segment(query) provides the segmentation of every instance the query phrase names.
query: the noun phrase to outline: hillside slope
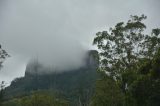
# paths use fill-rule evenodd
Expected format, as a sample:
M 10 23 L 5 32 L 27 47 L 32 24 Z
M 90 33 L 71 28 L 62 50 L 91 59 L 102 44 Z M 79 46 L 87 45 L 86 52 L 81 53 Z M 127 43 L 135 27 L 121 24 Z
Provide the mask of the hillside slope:
M 67 98 L 74 103 L 78 102 L 80 98 L 82 100 L 80 101 L 87 103 L 93 93 L 94 88 L 94 84 L 97 78 L 97 75 L 96 70 L 98 66 L 98 55 L 97 51 L 93 50 L 92 50 L 90 51 L 89 51 L 87 56 L 86 57 L 86 64 L 85 66 L 78 69 L 71 70 L 65 71 L 65 70 L 60 72 L 62 73 L 57 73 L 57 71 L 55 71 L 51 73 L 45 74 L 41 74 L 35 73 L 35 70 L 38 72 L 39 69 L 45 69 L 43 66 L 38 63 L 27 65 L 26 70 L 25 76 L 21 78 L 18 78 L 13 81 L 12 82 L 10 86 L 6 88 L 6 99 L 9 99 L 22 96 L 27 95 L 31 92 L 39 90 L 52 90 L 55 92 L 57 92 Z M 31 71 L 34 71 L 34 72 L 31 73 Z

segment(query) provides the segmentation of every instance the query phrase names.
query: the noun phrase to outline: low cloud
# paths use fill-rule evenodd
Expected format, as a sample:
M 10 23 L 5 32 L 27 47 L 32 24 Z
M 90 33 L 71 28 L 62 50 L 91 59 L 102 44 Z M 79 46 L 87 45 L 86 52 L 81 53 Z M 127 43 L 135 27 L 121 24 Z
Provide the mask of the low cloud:
M 91 47 L 93 38 L 96 32 L 100 31 L 105 30 L 114 25 L 118 22 L 127 20 L 130 15 L 139 15 L 144 14 L 148 16 L 146 23 L 150 28 L 159 27 L 160 25 L 160 15 L 158 14 L 159 10 L 159 0 L 154 0 L 150 1 L 146 0 L 87 0 L 0 0 L 0 42 L 4 48 L 11 54 L 12 61 L 17 62 L 18 65 L 14 67 L 22 67 L 17 71 L 17 68 L 13 69 L 5 68 L 3 70 L 8 72 L 8 76 L 16 71 L 17 73 L 15 76 L 20 76 L 24 73 L 24 69 L 20 70 L 23 67 L 21 63 L 27 64 L 28 60 L 38 57 L 40 62 L 47 65 L 54 67 L 63 69 L 68 68 L 72 66 L 77 67 L 83 65 L 83 57 L 87 50 Z M 5 67 L 10 67 L 11 62 L 6 62 Z M 21 60 L 15 59 L 15 57 L 24 57 Z M 1 72 L 0 77 L 2 76 L 4 72 Z M 13 70 L 15 71 L 9 71 Z

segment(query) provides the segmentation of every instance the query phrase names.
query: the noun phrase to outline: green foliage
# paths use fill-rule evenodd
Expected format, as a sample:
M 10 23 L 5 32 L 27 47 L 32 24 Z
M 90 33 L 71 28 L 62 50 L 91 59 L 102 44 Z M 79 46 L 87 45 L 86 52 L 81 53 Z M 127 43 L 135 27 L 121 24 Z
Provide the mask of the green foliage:
M 141 17 L 135 16 L 131 16 L 131 20 L 129 20 L 125 25 L 124 22 L 122 22 L 118 23 L 114 28 L 110 28 L 110 29 L 109 33 L 108 31 L 98 32 L 93 42 L 93 44 L 96 44 L 100 51 L 101 62 L 101 67 L 106 70 L 110 72 L 113 76 L 118 77 L 119 77 L 119 75 L 127 69 L 125 68 L 133 68 L 134 64 L 138 61 L 138 59 L 144 56 L 144 52 L 145 50 L 143 47 L 143 41 L 145 38 L 144 34 L 142 33 L 143 31 L 146 27 L 141 21 L 142 21 L 147 18 L 143 15 Z
M 69 102 L 61 98 L 58 98 L 50 92 L 51 93 L 46 92 L 38 91 L 40 92 L 35 92 L 31 95 L 23 97 L 18 99 L 14 99 L 4 103 L 4 106 L 69 106 Z
M 146 25 L 143 22 L 147 17 L 143 15 L 139 16 L 131 16 L 131 18 L 127 23 L 121 22 L 117 24 L 114 28 L 110 28 L 110 31 L 106 31 L 98 32 L 95 37 L 93 43 L 94 44 L 98 46 L 100 58 L 100 63 L 99 70 L 104 72 L 106 73 L 102 76 L 107 76 L 107 75 L 113 79 L 112 83 L 116 82 L 115 84 L 119 86 L 119 87 L 123 93 L 125 101 L 124 106 L 159 106 L 160 104 L 160 68 L 160 30 L 159 28 L 155 29 L 152 30 L 151 34 L 145 34 Z M 105 87 L 107 88 L 102 90 L 97 89 L 96 90 L 96 94 L 102 94 L 101 95 L 97 97 L 96 96 L 94 101 L 98 99 L 98 103 L 97 106 L 111 106 L 104 103 L 105 104 L 100 104 L 100 101 L 107 101 L 106 98 L 111 98 L 111 96 L 105 95 L 106 94 L 109 94 L 113 92 L 116 92 L 116 90 L 110 91 L 108 86 L 112 86 L 111 85 L 107 85 L 107 81 L 103 81 L 102 83 L 107 86 Z M 103 86 L 97 83 L 97 88 L 99 88 Z M 102 93 L 102 91 L 106 93 L 104 94 Z
M 155 54 L 153 59 L 150 61 L 149 61 L 142 65 L 140 69 L 138 70 L 140 74 L 139 75 L 138 79 L 133 82 L 131 87 L 130 92 L 132 95 L 132 96 L 135 100 L 137 104 L 137 106 L 159 106 L 160 104 L 160 73 L 160 51 L 157 51 L 159 52 Z
M 91 102 L 91 106 L 123 106 L 124 102 L 124 98 L 123 93 L 122 93 L 120 88 L 119 87 L 113 79 L 107 76 L 106 76 L 102 78 L 98 80 L 97 79 L 96 88 L 95 95 L 94 95 L 92 100 Z
M 100 51 L 100 65 L 101 69 L 106 71 L 110 72 L 112 76 L 116 77 L 117 79 L 121 79 L 123 73 L 129 70 L 133 70 L 138 68 L 139 67 L 137 63 L 137 61 L 138 63 L 141 59 L 146 58 L 152 59 L 156 51 L 159 46 L 160 40 L 159 35 L 160 29 L 153 29 L 152 34 L 150 35 L 146 35 L 144 34 L 144 30 L 146 27 L 146 26 L 142 21 L 146 19 L 147 17 L 143 15 L 141 16 L 131 16 L 131 18 L 127 23 L 121 22 L 117 24 L 114 28 L 110 28 L 110 31 L 106 31 L 100 32 L 97 33 L 95 38 L 94 39 L 93 44 L 97 45 L 97 46 Z
M 53 89 L 53 90 L 61 95 L 63 95 L 67 98 L 69 98 L 69 101 L 72 102 L 73 106 L 75 106 L 75 104 L 79 103 L 79 96 L 83 104 L 88 104 L 91 97 L 93 93 L 94 85 L 97 78 L 97 74 L 95 69 L 90 69 L 86 68 L 88 69 L 82 69 L 66 72 L 58 74 L 53 73 L 53 74 L 38 76 L 38 82 L 35 82 L 35 79 L 36 78 L 27 76 L 27 77 L 15 79 L 12 83 L 10 87 L 8 87 L 5 89 L 6 93 L 5 94 L 7 99 L 11 99 L 16 97 L 20 97 L 24 95 L 28 95 L 29 93 L 29 92 L 37 90 L 35 89 L 46 90 Z
M 3 80 L 0 84 L 0 106 L 2 105 L 4 97 L 4 90 L 5 84 Z
M 152 59 L 159 47 L 160 39 L 159 37 L 160 29 L 153 29 L 151 35 L 146 35 L 144 34 L 144 30 L 146 27 L 144 23 L 142 21 L 147 17 L 143 15 L 141 16 L 131 16 L 131 18 L 126 24 L 123 22 L 118 23 L 114 28 L 110 28 L 110 29 L 109 33 L 108 31 L 98 32 L 95 37 L 93 43 L 94 45 L 95 43 L 100 51 L 100 68 L 105 71 L 110 72 L 110 74 L 118 80 L 123 80 L 123 79 L 122 75 L 132 70 L 136 70 L 138 69 L 140 64 L 138 64 L 138 62 L 145 58 L 146 59 Z M 126 84 L 129 82 L 123 82 L 125 85 L 126 87 Z M 124 88 L 123 88 L 124 90 L 126 89 Z

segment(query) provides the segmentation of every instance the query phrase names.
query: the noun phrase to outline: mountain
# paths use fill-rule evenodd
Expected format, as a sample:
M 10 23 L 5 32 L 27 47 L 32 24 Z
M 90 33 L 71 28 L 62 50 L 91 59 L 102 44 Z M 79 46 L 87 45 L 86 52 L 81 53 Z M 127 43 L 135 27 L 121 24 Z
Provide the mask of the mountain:
M 96 70 L 98 66 L 98 60 L 99 60 L 98 56 L 98 52 L 94 50 L 90 50 L 87 54 L 85 60 L 85 64 L 84 66 L 77 69 L 67 70 L 63 70 L 59 71 L 62 73 L 58 73 L 58 71 L 54 71 L 49 73 L 40 73 L 45 71 L 44 70 L 50 71 L 50 69 L 45 67 L 41 64 L 36 61 L 29 63 L 28 64 L 26 68 L 25 75 L 24 77 L 18 78 L 12 81 L 11 85 L 5 89 L 6 94 L 5 95 L 6 99 L 8 99 L 17 98 L 22 96 L 27 95 L 31 92 L 39 90 L 52 90 L 55 92 L 57 92 L 70 100 L 73 104 L 74 105 L 80 100 L 85 103 L 88 103 L 90 98 L 94 91 L 94 85 L 97 78 L 98 77 L 97 74 Z

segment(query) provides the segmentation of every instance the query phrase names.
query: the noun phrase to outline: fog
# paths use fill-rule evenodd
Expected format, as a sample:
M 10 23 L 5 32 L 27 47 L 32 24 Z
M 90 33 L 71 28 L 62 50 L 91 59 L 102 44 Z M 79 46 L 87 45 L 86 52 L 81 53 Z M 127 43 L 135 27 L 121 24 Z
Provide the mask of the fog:
M 58 2 L 46 1 L 26 0 L 28 1 L 16 0 L 18 1 L 14 1 L 2 2 L 5 9 L 2 13 L 3 15 L 1 21 L 2 19 L 3 26 L 1 25 L 2 34 L 1 35 L 2 44 L 6 46 L 9 50 L 13 50 L 16 54 L 22 54 L 26 57 L 31 58 L 38 58 L 38 60 L 44 64 L 52 66 L 54 66 L 57 68 L 68 68 L 72 65 L 73 67 L 77 67 L 81 65 L 82 63 L 81 59 L 83 57 L 87 47 L 84 47 L 82 39 L 83 37 L 82 33 L 80 32 L 75 23 L 72 24 L 72 12 L 68 13 L 69 10 L 66 10 L 67 4 L 62 4 Z M 84 42 L 86 41 L 83 38 Z
M 63 69 L 76 68 L 83 65 L 83 58 L 87 50 L 92 49 L 92 41 L 97 31 L 105 30 L 114 25 L 119 21 L 123 21 L 128 19 L 130 15 L 139 15 L 144 14 L 148 16 L 146 23 L 149 28 L 154 28 L 160 26 L 160 16 L 158 12 L 159 8 L 159 0 L 95 0 L 0 0 L 0 44 L 2 44 L 2 47 L 8 51 L 11 56 L 5 63 L 3 69 L 0 73 L 0 80 L 10 80 L 18 76 L 24 76 L 25 67 L 29 60 L 33 58 L 38 58 L 38 62 L 39 61 L 48 66 L 54 67 L 59 69 Z

